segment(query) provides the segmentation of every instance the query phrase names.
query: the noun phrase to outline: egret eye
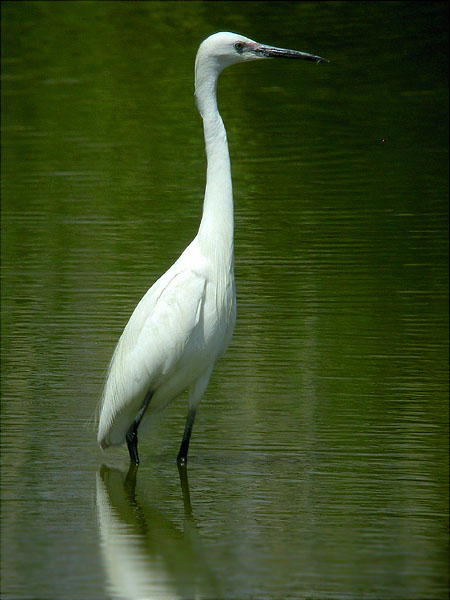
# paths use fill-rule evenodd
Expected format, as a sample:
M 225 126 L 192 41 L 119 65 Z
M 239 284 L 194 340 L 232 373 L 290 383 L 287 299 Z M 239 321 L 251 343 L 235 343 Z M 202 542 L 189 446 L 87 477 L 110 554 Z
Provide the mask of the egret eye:
M 240 54 L 241 54 L 245 47 L 245 44 L 242 42 L 236 42 L 234 45 L 235 50 Z

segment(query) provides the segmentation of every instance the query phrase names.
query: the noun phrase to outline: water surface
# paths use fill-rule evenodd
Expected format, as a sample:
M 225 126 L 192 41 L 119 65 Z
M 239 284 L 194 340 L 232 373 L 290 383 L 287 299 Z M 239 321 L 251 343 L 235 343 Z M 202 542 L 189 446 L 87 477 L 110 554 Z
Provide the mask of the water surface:
M 447 3 L 121 2 L 3 2 L 2 7 L 2 598 L 190 598 L 263 599 L 302 598 L 441 599 L 448 593 L 448 234 L 448 106 Z M 141 443 L 142 466 L 129 474 L 126 450 L 99 451 L 91 421 L 114 344 L 139 298 L 194 237 L 201 213 L 205 166 L 201 125 L 193 99 L 193 62 L 199 41 L 221 28 L 237 31 L 266 43 L 305 50 L 331 59 L 329 64 L 268 61 L 237 66 L 222 73 L 218 100 L 228 133 L 235 191 L 238 318 L 232 345 L 217 366 L 199 411 L 191 443 L 189 469 L 179 477 L 175 461 L 184 425 L 186 401 L 181 397 Z

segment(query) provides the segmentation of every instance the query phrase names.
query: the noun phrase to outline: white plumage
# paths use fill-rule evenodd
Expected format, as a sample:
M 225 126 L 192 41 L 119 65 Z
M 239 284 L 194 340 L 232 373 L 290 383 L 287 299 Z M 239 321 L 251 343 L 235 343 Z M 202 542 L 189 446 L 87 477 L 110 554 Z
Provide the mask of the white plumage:
M 103 449 L 127 441 L 131 460 L 139 464 L 137 449 L 137 431 L 142 421 L 148 421 L 155 412 L 162 409 L 185 390 L 189 389 L 187 422 L 178 458 L 179 462 L 186 462 L 190 436 L 197 407 L 206 388 L 215 363 L 226 349 L 231 339 L 236 317 L 236 302 L 233 267 L 233 204 L 231 175 L 226 132 L 217 108 L 216 95 L 217 78 L 223 68 L 236 62 L 274 57 L 301 58 L 319 62 L 323 59 L 314 55 L 262 45 L 242 36 L 227 32 L 212 34 L 199 46 L 195 66 L 195 90 L 198 108 L 203 120 L 207 166 L 207 178 L 202 217 L 198 234 L 168 271 L 157 280 L 137 305 L 120 338 L 111 361 L 100 407 L 98 442 Z
M 136 307 L 119 341 L 113 356 L 105 387 L 99 425 L 98 440 L 103 448 L 123 443 L 127 432 L 142 404 L 145 396 L 150 389 L 155 390 L 145 418 L 155 410 L 163 408 L 191 385 L 189 403 L 196 406 L 208 382 L 213 364 L 223 352 L 231 339 L 235 318 L 235 300 L 234 283 L 231 262 L 222 286 L 217 285 L 216 266 L 205 259 L 196 238 L 176 262 L 148 291 Z

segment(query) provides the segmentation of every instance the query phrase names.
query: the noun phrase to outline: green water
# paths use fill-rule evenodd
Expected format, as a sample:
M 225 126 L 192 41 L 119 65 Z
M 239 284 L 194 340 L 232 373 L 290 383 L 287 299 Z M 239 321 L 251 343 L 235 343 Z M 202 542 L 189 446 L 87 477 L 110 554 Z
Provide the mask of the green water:
M 356 2 L 2 2 L 2 599 L 196 598 L 245 600 L 314 599 L 442 599 L 448 595 L 448 3 Z M 186 402 L 182 396 L 140 444 L 141 466 L 127 477 L 128 457 L 124 448 L 101 454 L 91 422 L 113 347 L 139 298 L 194 237 L 201 213 L 205 167 L 201 122 L 193 99 L 193 62 L 199 41 L 216 30 L 237 31 L 264 43 L 303 50 L 329 58 L 329 64 L 268 61 L 235 66 L 224 72 L 219 83 L 219 105 L 228 132 L 235 194 L 235 245 L 238 318 L 232 345 L 217 366 L 198 413 L 191 444 L 187 479 L 179 477 L 175 461 L 184 425 Z

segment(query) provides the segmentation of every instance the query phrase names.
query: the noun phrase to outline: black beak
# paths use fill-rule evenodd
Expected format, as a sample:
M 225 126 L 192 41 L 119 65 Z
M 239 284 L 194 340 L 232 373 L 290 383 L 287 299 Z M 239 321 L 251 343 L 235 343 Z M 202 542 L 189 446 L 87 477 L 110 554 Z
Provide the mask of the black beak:
M 279 58 L 300 59 L 317 62 L 329 62 L 328 60 L 319 56 L 294 50 L 275 47 L 269 46 L 261 46 L 263 45 L 257 47 L 254 51 L 255 53 L 268 58 Z

